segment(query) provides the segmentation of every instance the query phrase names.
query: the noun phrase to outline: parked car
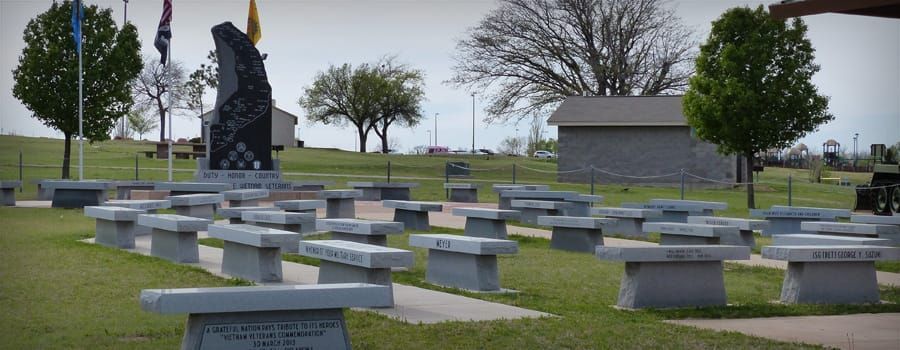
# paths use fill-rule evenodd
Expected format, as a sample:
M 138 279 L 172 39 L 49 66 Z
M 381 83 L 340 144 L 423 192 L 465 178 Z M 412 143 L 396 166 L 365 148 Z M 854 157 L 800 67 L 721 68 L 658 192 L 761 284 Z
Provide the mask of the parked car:
M 449 148 L 444 146 L 428 146 L 427 149 L 426 153 L 429 154 L 445 154 L 450 152 Z
M 477 151 L 481 154 L 489 155 L 493 155 L 496 153 L 489 149 L 477 149 Z
M 551 158 L 555 158 L 556 156 L 554 153 L 547 151 L 544 150 L 534 151 L 533 157 L 538 158 L 543 158 L 547 159 Z

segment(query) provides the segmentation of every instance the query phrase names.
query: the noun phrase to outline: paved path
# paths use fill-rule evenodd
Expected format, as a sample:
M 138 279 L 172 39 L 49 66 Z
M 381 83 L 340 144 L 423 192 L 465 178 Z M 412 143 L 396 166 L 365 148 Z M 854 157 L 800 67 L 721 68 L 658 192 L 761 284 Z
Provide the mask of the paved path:
M 393 284 L 395 307 L 389 308 L 363 309 L 386 315 L 405 322 L 426 324 L 447 321 L 474 321 L 541 317 L 553 315 L 499 303 L 494 303 L 477 299 L 395 283 Z M 283 283 L 259 283 L 265 285 L 317 284 L 318 267 L 282 261 Z M 187 264 L 202 268 L 216 275 L 228 278 L 229 276 L 221 273 L 222 249 L 200 245 L 199 250 L 200 260 L 199 264 Z M 151 239 L 149 235 L 136 237 L 136 248 L 127 251 L 150 256 Z M 201 232 L 199 237 L 205 237 L 207 233 Z M 93 243 L 93 239 L 88 239 L 84 242 Z
M 429 218 L 431 225 L 462 229 L 465 225 L 465 218 L 451 215 L 452 207 L 471 207 L 496 208 L 496 204 L 490 203 L 445 203 L 443 212 L 431 212 Z M 356 210 L 357 216 L 363 218 L 385 220 L 393 220 L 393 209 L 383 208 L 380 202 L 357 201 Z M 764 259 L 759 254 L 751 254 L 751 260 L 740 260 L 731 262 L 754 266 L 759 266 L 782 269 L 787 269 L 787 262 L 774 260 Z M 507 225 L 508 233 L 525 236 L 547 238 L 551 237 L 550 231 L 541 229 Z M 604 237 L 604 244 L 610 246 L 639 246 L 656 245 L 656 243 L 641 241 Z M 876 274 L 878 282 L 883 285 L 900 286 L 900 273 L 877 271 Z
M 886 313 L 884 314 L 865 314 L 822 316 L 776 317 L 766 318 L 736 319 L 683 320 L 665 321 L 672 323 L 722 331 L 733 331 L 755 336 L 791 342 L 802 342 L 843 349 L 900 349 L 900 313 Z

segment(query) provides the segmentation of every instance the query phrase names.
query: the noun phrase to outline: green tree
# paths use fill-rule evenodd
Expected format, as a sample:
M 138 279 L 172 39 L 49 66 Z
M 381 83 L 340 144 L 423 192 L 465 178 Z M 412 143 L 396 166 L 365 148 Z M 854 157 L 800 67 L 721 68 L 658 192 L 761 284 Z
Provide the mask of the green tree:
M 30 20 L 23 33 L 23 39 L 26 45 L 13 72 L 14 81 L 13 94 L 32 112 L 32 116 L 47 126 L 63 133 L 65 138 L 62 171 L 62 178 L 69 178 L 71 139 L 77 135 L 79 129 L 78 116 L 78 55 L 73 39 L 71 21 L 71 1 L 53 2 L 47 11 Z M 82 33 L 83 85 L 83 134 L 90 142 L 109 139 L 108 132 L 118 118 L 122 117 L 131 109 L 130 81 L 136 77 L 142 67 L 137 29 L 128 22 L 119 30 L 113 21 L 111 10 L 92 5 L 85 7 L 81 28 Z
M 158 127 L 158 124 L 155 119 L 146 115 L 144 110 L 133 110 L 127 116 L 129 125 L 128 126 L 133 132 L 139 134 L 139 139 L 143 139 L 143 135 Z
M 205 143 L 206 137 L 203 122 L 203 116 L 206 106 L 203 100 L 207 89 L 216 89 L 218 85 L 217 56 L 215 51 L 210 50 L 207 56 L 210 64 L 201 64 L 199 68 L 189 75 L 188 80 L 183 87 L 186 94 L 186 106 L 190 111 L 195 112 L 200 120 L 201 128 L 201 138 Z
M 315 122 L 340 126 L 351 124 L 356 128 L 359 140 L 359 152 L 366 152 L 366 143 L 369 132 L 374 130 L 381 138 L 381 150 L 389 150 L 388 127 L 396 122 L 406 126 L 416 125 L 421 118 L 421 109 L 419 105 L 424 97 L 421 72 L 388 60 L 373 64 L 364 64 L 354 67 L 349 64 L 339 66 L 330 66 L 326 71 L 317 73 L 311 86 L 304 89 L 304 93 L 297 103 L 306 110 L 308 120 Z
M 712 24 L 712 29 L 706 42 L 700 46 L 700 52 L 696 62 L 696 74 L 689 80 L 689 88 L 684 97 L 683 110 L 688 122 L 702 139 L 718 145 L 719 153 L 742 155 L 746 161 L 747 197 L 748 208 L 755 208 L 752 180 L 752 162 L 754 153 L 771 148 L 787 148 L 796 140 L 815 130 L 821 124 L 832 120 L 833 116 L 827 112 L 828 98 L 819 94 L 811 79 L 820 67 L 814 63 L 814 50 L 806 36 L 807 28 L 802 20 L 796 18 L 789 24 L 773 18 L 760 6 L 754 10 L 746 7 L 730 9 Z

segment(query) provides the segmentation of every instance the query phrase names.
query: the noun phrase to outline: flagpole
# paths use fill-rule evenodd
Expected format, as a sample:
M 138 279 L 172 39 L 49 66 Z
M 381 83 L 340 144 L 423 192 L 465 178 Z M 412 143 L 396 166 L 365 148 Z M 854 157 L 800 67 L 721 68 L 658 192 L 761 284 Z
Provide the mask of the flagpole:
M 171 40 L 167 49 L 168 50 L 166 70 L 166 74 L 169 78 L 168 105 L 168 122 L 169 126 L 168 149 L 168 181 L 173 182 L 173 159 L 172 161 L 173 153 L 172 151 L 173 147 L 173 140 L 172 131 L 173 127 L 172 122 L 172 106 L 173 102 L 172 98 L 174 78 L 170 75 L 171 71 L 171 66 L 173 63 L 171 53 Z M 171 29 L 171 23 L 170 25 L 170 31 Z
M 84 157 L 83 152 L 83 79 L 82 56 L 82 51 L 79 47 L 78 54 L 78 73 L 79 81 L 78 79 L 79 91 L 79 107 L 78 111 L 79 123 L 79 181 L 83 181 L 83 161 Z M 79 15 L 77 16 L 79 27 L 79 46 L 81 46 L 81 38 L 80 33 L 82 9 L 80 2 L 77 14 Z

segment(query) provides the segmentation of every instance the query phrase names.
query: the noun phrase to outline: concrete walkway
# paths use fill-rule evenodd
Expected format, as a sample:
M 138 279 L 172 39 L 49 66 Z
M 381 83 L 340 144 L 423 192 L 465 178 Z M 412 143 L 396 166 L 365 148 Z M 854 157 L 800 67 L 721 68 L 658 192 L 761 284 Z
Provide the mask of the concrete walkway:
M 364 309 L 389 316 L 395 319 L 411 323 L 436 323 L 446 321 L 474 321 L 544 317 L 553 315 L 545 313 L 477 299 L 395 283 L 393 285 L 395 304 L 393 308 Z M 282 261 L 283 283 L 259 283 L 263 285 L 278 285 L 317 284 L 318 267 Z M 219 248 L 199 245 L 200 262 L 196 264 L 187 264 L 202 268 L 218 276 L 227 278 L 232 277 L 221 273 L 223 251 Z M 150 256 L 151 239 L 149 235 L 136 237 L 136 247 L 127 251 Z M 93 243 L 93 239 L 87 239 L 83 242 Z M 197 236 L 206 237 L 205 231 Z M 155 286 L 161 288 L 166 286 Z
M 865 314 L 822 316 L 775 317 L 765 318 L 737 319 L 682 320 L 665 321 L 671 323 L 721 331 L 732 331 L 767 338 L 790 342 L 801 342 L 843 349 L 880 349 L 893 350 L 900 349 L 900 313 L 886 313 L 884 314 Z
M 490 203 L 444 203 L 443 212 L 431 212 L 429 218 L 431 225 L 462 229 L 465 225 L 465 218 L 451 215 L 453 207 L 469 207 L 496 208 L 496 204 Z M 357 216 L 361 218 L 384 220 L 393 220 L 393 209 L 383 208 L 380 202 L 357 201 L 356 208 Z M 753 266 L 759 266 L 782 269 L 787 269 L 787 262 L 774 260 L 764 259 L 758 254 L 751 254 L 751 260 L 730 261 L 736 263 Z M 552 233 L 548 230 L 508 225 L 507 226 L 508 233 L 532 237 L 550 238 Z M 604 237 L 604 244 L 610 246 L 640 246 L 657 245 L 656 243 L 641 241 Z M 891 286 L 900 286 L 900 273 L 877 271 L 876 276 L 879 284 Z

